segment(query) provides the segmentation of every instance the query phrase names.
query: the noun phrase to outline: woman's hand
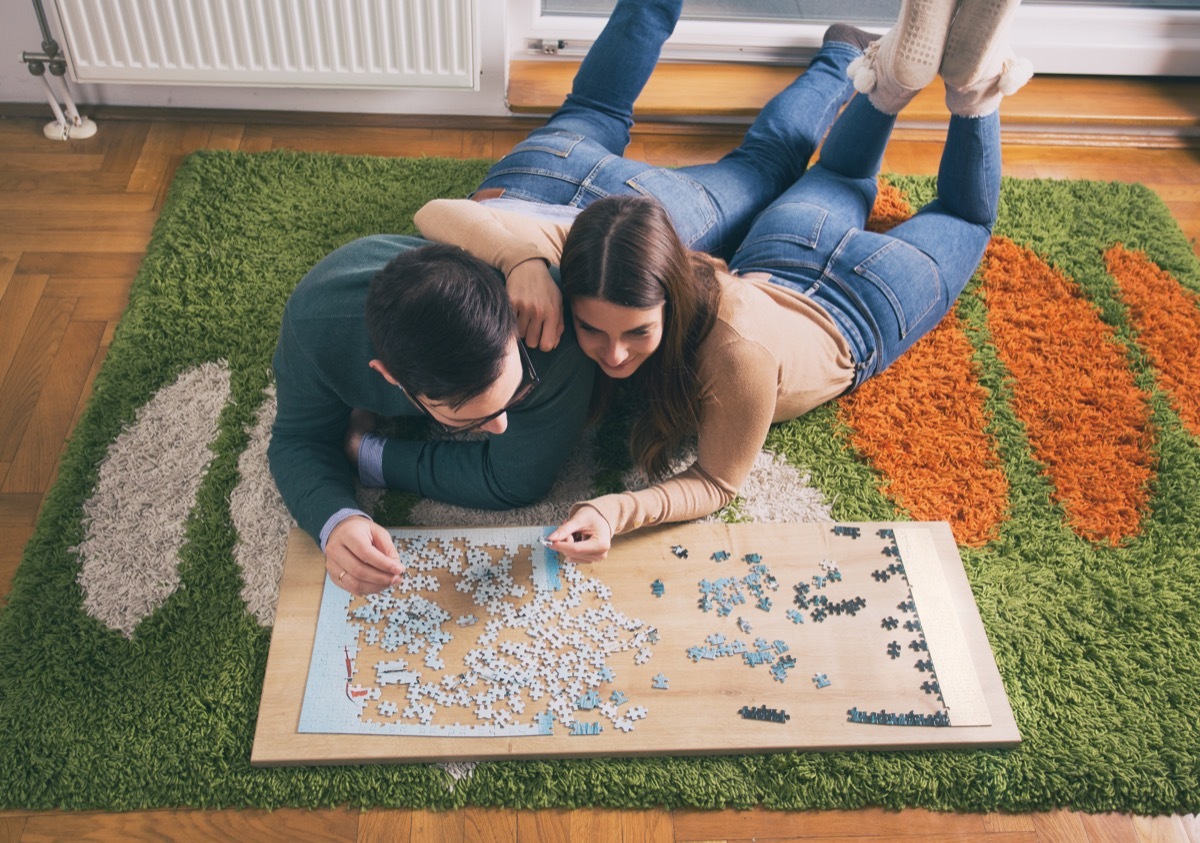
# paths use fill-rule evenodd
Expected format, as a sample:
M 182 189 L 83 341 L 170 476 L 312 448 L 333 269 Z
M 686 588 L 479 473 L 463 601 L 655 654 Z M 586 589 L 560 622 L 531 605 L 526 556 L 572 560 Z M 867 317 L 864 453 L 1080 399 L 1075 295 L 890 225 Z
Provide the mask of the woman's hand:
M 528 347 L 549 351 L 558 344 L 564 329 L 562 294 L 550 273 L 547 263 L 541 259 L 525 260 L 512 269 L 507 278 L 507 288 L 517 319 L 519 333 Z
M 570 562 L 599 562 L 606 558 L 612 542 L 612 530 L 606 519 L 595 509 L 589 506 L 583 506 L 573 515 L 547 537 L 551 549 L 561 554 Z

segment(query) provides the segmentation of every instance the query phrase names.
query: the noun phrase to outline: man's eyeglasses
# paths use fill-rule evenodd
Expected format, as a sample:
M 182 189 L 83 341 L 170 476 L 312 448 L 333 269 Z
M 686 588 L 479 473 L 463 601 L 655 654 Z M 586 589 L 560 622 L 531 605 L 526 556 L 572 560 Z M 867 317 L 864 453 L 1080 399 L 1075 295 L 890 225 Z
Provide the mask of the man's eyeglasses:
M 457 434 L 473 432 L 510 410 L 528 397 L 541 381 L 534 368 L 523 343 L 518 339 L 517 343 L 523 366 L 523 378 L 512 397 L 502 408 L 487 416 L 458 424 L 448 424 L 435 417 L 427 407 L 410 391 L 401 387 L 412 403 L 444 432 Z

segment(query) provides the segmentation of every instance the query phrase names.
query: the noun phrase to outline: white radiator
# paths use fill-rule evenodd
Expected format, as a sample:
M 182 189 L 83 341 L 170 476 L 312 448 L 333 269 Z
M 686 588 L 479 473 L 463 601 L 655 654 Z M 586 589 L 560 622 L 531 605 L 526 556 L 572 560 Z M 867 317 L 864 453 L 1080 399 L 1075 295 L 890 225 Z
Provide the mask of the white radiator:
M 75 80 L 86 83 L 137 83 L 344 88 L 475 88 L 476 76 L 474 0 L 55 0 Z

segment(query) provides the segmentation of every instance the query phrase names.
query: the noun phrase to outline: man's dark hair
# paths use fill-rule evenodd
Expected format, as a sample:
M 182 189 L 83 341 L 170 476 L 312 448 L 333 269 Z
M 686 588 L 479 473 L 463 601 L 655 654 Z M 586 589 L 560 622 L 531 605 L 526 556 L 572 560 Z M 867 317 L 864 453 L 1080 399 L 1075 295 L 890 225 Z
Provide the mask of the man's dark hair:
M 371 279 L 366 305 L 367 330 L 376 355 L 395 379 L 410 393 L 458 406 L 483 393 L 500 376 L 508 349 L 516 333 L 516 318 L 499 272 L 459 247 L 443 244 L 430 244 L 401 252 Z

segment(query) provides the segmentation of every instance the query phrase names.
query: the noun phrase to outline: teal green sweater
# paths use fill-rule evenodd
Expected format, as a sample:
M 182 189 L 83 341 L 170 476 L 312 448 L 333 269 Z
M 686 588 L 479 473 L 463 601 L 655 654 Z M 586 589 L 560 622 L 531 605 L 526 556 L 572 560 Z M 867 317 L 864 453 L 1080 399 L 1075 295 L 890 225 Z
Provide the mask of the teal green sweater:
M 344 455 L 343 442 L 351 409 L 360 408 L 388 417 L 419 414 L 403 393 L 367 366 L 375 356 L 365 327 L 365 303 L 370 280 L 397 252 L 429 242 L 416 237 L 378 235 L 353 241 L 325 257 L 300 282 L 287 303 L 273 362 L 278 404 L 268 455 L 270 467 L 285 503 L 300 526 L 317 540 L 333 515 L 356 508 L 353 469 Z M 509 412 L 507 432 L 480 440 L 420 441 L 389 439 L 384 450 L 384 473 L 390 486 L 429 498 L 475 508 L 504 509 L 528 505 L 542 498 L 552 486 L 560 467 L 576 443 L 584 425 L 594 377 L 594 365 L 581 353 L 569 324 L 558 347 L 549 353 L 530 348 L 530 358 L 542 381 L 527 400 Z

